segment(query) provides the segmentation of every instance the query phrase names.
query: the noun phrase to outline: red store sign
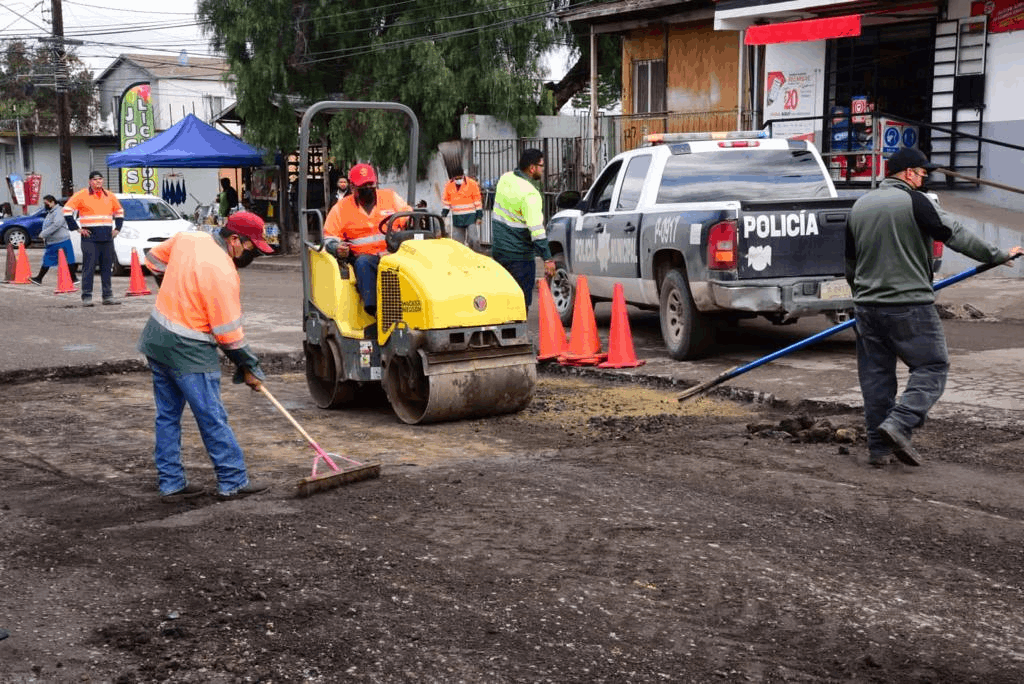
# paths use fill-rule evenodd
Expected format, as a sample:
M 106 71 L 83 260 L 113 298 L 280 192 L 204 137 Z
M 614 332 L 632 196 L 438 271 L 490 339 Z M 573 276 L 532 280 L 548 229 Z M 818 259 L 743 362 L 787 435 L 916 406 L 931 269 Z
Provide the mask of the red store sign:
M 971 3 L 971 16 L 989 15 L 988 29 L 989 33 L 998 33 L 1015 31 L 1024 29 L 1024 0 L 983 0 Z

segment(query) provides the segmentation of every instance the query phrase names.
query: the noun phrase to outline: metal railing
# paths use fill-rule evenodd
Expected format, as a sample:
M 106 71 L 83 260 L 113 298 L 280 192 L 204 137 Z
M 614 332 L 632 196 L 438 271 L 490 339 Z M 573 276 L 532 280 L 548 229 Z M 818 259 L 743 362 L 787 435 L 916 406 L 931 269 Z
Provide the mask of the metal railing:
M 767 120 L 765 126 L 771 135 L 774 123 L 793 122 L 820 122 L 823 139 L 821 154 L 827 161 L 834 181 L 840 181 L 850 188 L 867 183 L 873 188 L 885 177 L 885 161 L 899 146 L 885 146 L 884 132 L 885 122 L 896 122 L 917 127 L 921 140 L 929 140 L 932 130 L 948 135 L 954 140 L 963 138 L 1010 149 L 1024 151 L 1024 146 L 950 129 L 940 125 L 924 122 L 885 112 L 873 111 L 862 116 L 870 119 L 870 148 L 857 148 L 851 139 L 855 131 L 853 115 L 848 113 L 842 117 L 821 116 L 789 118 L 782 120 Z M 992 182 L 951 173 L 946 178 L 960 177 L 968 182 L 1000 186 Z M 842 124 L 845 129 L 846 138 L 837 138 L 835 124 Z M 1008 186 L 1001 186 L 1012 191 L 1016 190 Z

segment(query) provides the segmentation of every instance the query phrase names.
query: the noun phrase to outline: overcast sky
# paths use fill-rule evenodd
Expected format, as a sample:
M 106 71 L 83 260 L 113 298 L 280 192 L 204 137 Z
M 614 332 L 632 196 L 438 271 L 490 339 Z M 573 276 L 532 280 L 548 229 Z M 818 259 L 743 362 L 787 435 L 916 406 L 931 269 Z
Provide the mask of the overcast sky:
M 75 52 L 97 74 L 105 68 L 121 53 L 142 52 L 177 56 L 184 48 L 190 55 L 207 56 L 211 52 L 195 20 L 195 0 L 160 0 L 153 2 L 134 0 L 95 0 L 91 2 L 76 0 L 61 0 L 65 36 L 70 39 L 81 40 L 83 44 L 75 47 Z M 52 33 L 51 0 L 1 0 L 0 5 L 0 40 L 19 38 L 33 39 Z
M 90 2 L 79 0 L 61 0 L 65 37 L 84 42 L 73 49 L 97 76 L 121 53 L 155 53 L 176 57 L 185 49 L 189 55 L 208 56 L 212 54 L 195 18 L 196 0 L 94 0 Z M 0 46 L 9 39 L 33 39 L 52 34 L 51 0 L 0 0 Z M 559 78 L 568 68 L 565 50 L 550 54 L 545 61 L 551 79 Z

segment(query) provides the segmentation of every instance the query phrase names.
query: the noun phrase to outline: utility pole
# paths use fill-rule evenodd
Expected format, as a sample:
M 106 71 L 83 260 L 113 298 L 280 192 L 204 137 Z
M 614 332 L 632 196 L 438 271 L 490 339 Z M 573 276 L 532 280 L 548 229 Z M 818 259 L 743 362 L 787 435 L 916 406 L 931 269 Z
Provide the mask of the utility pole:
M 61 192 L 64 197 L 70 197 L 74 191 L 73 182 L 70 131 L 70 113 L 68 87 L 68 79 L 61 0 L 51 0 L 52 22 L 52 31 L 55 41 L 53 52 L 55 63 L 55 77 L 57 96 L 57 118 L 61 181 Z

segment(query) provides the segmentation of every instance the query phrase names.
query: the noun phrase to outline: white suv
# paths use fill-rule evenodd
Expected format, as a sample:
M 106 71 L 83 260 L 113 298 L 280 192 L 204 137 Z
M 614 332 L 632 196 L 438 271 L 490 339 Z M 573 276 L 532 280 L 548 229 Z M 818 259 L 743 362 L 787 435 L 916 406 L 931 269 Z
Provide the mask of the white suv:
M 113 271 L 114 275 L 126 275 L 130 272 L 132 249 L 138 252 L 140 264 L 144 262 L 145 254 L 155 245 L 168 239 L 177 232 L 195 230 L 195 226 L 189 221 L 181 217 L 172 207 L 159 197 L 143 194 L 123 194 L 115 193 L 125 213 L 125 220 L 121 231 L 114 239 L 114 258 Z M 81 264 L 80 236 L 77 231 L 71 231 L 77 260 Z

